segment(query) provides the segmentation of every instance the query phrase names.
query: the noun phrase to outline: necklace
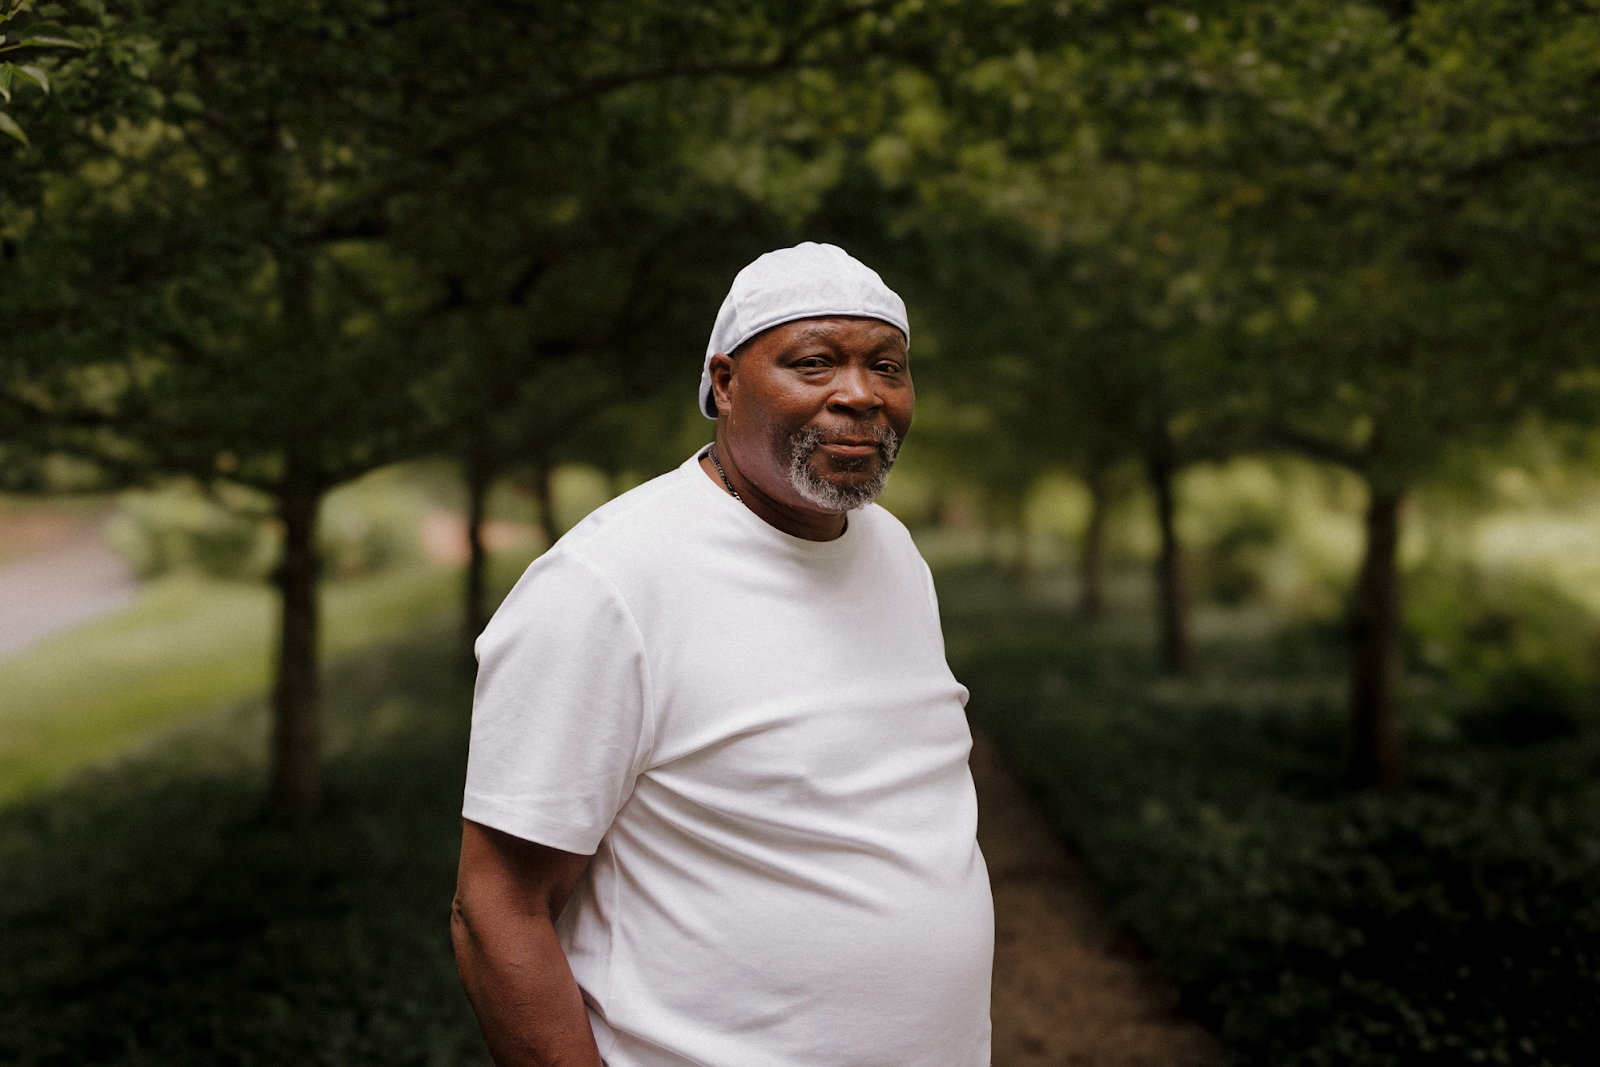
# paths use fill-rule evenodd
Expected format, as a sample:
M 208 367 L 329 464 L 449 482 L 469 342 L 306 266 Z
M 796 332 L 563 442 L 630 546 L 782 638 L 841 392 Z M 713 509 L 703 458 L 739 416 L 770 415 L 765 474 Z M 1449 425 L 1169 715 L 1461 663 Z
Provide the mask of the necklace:
M 729 480 L 715 453 L 714 446 L 708 448 L 708 455 L 727 489 L 734 499 L 742 504 L 742 499 Z

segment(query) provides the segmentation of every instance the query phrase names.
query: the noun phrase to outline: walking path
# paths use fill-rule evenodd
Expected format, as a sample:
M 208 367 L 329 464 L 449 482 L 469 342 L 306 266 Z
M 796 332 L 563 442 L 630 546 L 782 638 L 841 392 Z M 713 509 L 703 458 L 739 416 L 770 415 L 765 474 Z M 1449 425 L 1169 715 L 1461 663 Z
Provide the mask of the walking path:
M 991 742 L 979 735 L 970 761 L 979 797 L 979 840 L 989 867 L 996 909 L 996 950 L 992 1006 L 994 1067 L 1205 1067 L 1216 1060 L 1210 1035 L 1195 1023 L 1174 1014 L 1175 994 L 1134 954 L 1123 947 L 1080 862 L 1066 851 L 1008 772 Z
M 11 655 L 43 638 L 125 606 L 136 593 L 137 581 L 128 566 L 103 543 L 94 530 L 82 530 L 43 550 L 37 551 L 0 567 L 0 657 Z

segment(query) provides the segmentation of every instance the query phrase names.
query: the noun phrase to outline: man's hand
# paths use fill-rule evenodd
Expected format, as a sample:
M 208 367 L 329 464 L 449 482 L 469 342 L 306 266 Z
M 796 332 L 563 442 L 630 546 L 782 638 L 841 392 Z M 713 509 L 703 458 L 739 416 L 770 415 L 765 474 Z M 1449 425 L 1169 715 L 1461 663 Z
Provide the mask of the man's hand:
M 526 841 L 466 820 L 452 918 L 452 933 L 458 969 L 496 1067 L 602 1067 L 583 1001 L 553 927 L 590 858 Z

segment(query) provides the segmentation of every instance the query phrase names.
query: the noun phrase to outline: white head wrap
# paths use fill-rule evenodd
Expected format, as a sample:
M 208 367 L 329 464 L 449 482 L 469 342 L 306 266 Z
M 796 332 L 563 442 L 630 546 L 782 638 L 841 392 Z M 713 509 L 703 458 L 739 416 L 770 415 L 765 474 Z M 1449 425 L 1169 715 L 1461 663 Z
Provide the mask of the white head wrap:
M 805 318 L 843 316 L 875 318 L 899 328 L 909 344 L 909 326 L 904 301 L 884 283 L 879 275 L 835 245 L 808 242 L 763 254 L 739 272 L 717 316 L 706 353 L 699 393 L 700 409 L 709 419 L 717 416 L 711 397 L 710 360 L 717 353 L 729 354 L 756 335 L 775 326 Z

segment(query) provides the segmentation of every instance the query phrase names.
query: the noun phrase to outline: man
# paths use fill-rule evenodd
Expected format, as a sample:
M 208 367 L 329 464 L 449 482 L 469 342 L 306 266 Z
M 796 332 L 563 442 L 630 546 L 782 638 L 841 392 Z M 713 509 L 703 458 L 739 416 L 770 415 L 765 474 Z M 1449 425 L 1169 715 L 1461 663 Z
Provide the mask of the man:
M 460 974 L 499 1067 L 986 1067 L 993 918 L 986 871 L 978 847 L 964 690 L 946 666 L 932 579 L 902 524 L 873 505 L 913 418 L 905 304 L 870 270 L 834 246 L 807 243 L 761 256 L 738 275 L 716 321 L 701 381 L 701 411 L 717 420 L 714 443 L 681 466 L 599 508 L 530 567 L 480 639 L 460 874 L 452 925 Z

